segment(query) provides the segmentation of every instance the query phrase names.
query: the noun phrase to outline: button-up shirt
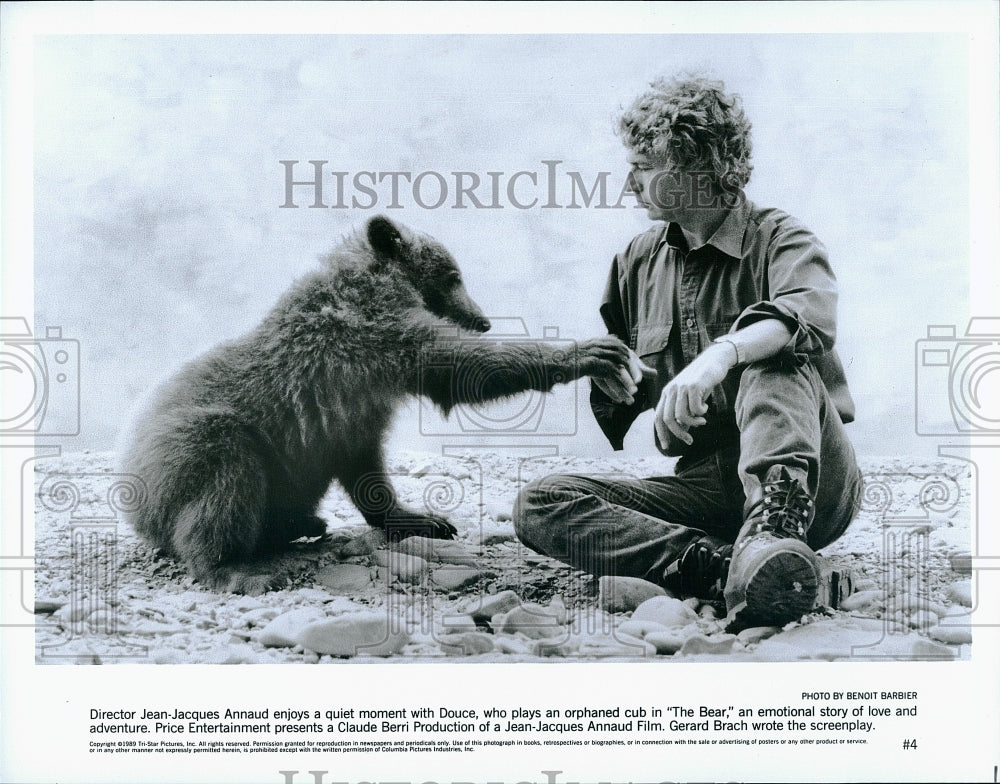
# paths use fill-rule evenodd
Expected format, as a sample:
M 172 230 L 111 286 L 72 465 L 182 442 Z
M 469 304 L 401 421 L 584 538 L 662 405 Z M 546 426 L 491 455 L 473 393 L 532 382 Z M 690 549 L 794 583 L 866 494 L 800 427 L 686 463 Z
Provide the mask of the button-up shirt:
M 704 245 L 691 250 L 678 224 L 659 224 L 633 239 L 624 252 L 615 256 L 599 311 L 609 331 L 624 341 L 648 364 L 657 369 L 657 378 L 643 382 L 632 406 L 616 405 L 596 387 L 592 387 L 591 405 L 598 422 L 614 448 L 621 449 L 626 432 L 641 412 L 655 405 L 664 386 L 718 337 L 771 317 L 784 322 L 792 336 L 776 358 L 783 362 L 814 363 L 843 422 L 854 419 L 854 408 L 841 363 L 835 351 L 837 285 L 824 245 L 793 217 L 777 209 L 758 207 L 743 197 Z M 678 441 L 658 446 L 669 455 L 706 453 L 738 441 L 734 407 L 742 366 L 737 366 L 711 394 L 706 425 L 690 430 L 694 443 L 689 447 Z

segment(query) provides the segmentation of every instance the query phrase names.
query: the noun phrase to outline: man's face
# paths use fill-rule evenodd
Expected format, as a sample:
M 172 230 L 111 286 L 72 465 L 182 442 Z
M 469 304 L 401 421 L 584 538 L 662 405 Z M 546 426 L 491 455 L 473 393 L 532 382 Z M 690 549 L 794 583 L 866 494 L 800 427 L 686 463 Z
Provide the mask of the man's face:
M 628 155 L 631 179 L 628 188 L 636 194 L 647 210 L 648 215 L 652 220 L 673 221 L 685 226 L 685 219 L 695 210 L 708 208 L 716 204 L 716 191 L 708 175 L 681 171 L 666 161 L 649 157 L 633 150 Z

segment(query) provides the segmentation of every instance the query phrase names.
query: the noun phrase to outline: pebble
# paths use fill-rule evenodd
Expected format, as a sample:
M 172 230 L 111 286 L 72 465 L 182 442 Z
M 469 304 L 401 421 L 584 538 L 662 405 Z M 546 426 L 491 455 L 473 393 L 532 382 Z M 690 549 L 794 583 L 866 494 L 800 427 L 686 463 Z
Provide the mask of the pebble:
M 440 633 L 448 635 L 459 633 L 472 632 L 478 629 L 475 621 L 471 615 L 445 615 L 441 620 Z
M 520 597 L 512 590 L 507 590 L 499 593 L 470 597 L 459 602 L 456 608 L 457 612 L 470 614 L 475 620 L 487 620 L 500 613 L 505 613 L 521 604 Z
M 881 590 L 871 590 L 859 591 L 850 595 L 843 600 L 840 605 L 840 609 L 848 612 L 870 608 L 880 603 L 884 596 Z
M 520 633 L 535 639 L 554 637 L 564 630 L 559 621 L 557 613 L 551 609 L 535 603 L 528 603 L 493 617 L 491 625 L 496 633 L 504 633 L 509 634 Z
M 278 615 L 280 609 L 273 607 L 263 607 L 256 610 L 249 611 L 242 616 L 242 622 L 249 626 L 264 626 Z
M 96 610 L 87 617 L 86 622 L 89 629 L 97 633 L 118 634 L 128 633 L 128 629 L 119 623 L 116 613 L 109 608 Z
M 380 550 L 375 553 L 375 560 L 380 566 L 387 567 L 393 575 L 402 582 L 411 583 L 419 583 L 428 570 L 429 566 L 426 560 L 417 556 L 390 550 Z
M 640 578 L 617 576 L 604 576 L 599 579 L 598 598 L 598 605 L 602 610 L 611 613 L 632 611 L 648 599 L 659 596 L 665 596 L 666 592 L 662 587 Z
M 550 612 L 557 618 L 558 623 L 562 624 L 566 624 L 568 614 L 565 605 L 561 596 L 555 594 L 546 607 L 546 609 Z
M 758 645 L 751 655 L 752 660 L 767 662 L 788 662 L 808 658 L 808 653 L 799 647 L 781 642 L 779 638 L 770 638 Z
M 478 561 L 478 556 L 470 550 L 464 543 L 454 540 L 446 540 L 423 537 L 409 537 L 395 544 L 392 549 L 407 554 L 418 556 L 428 561 L 433 561 L 463 566 L 475 566 Z
M 257 640 L 266 647 L 291 647 L 295 645 L 299 635 L 304 628 L 314 622 L 324 617 L 323 612 L 317 608 L 307 607 L 289 611 L 278 616 L 265 626 Z
M 431 582 L 434 588 L 445 591 L 453 591 L 462 589 L 478 581 L 485 574 L 478 569 L 458 567 L 443 567 L 431 571 Z
M 909 616 L 908 621 L 909 626 L 918 629 L 925 629 L 937 625 L 939 621 L 939 616 L 935 613 L 928 610 L 921 609 L 914 612 Z
M 950 562 L 952 570 L 961 574 L 972 574 L 972 554 L 967 552 L 965 553 L 957 554 L 950 556 Z
M 50 614 L 55 612 L 65 605 L 65 601 L 49 599 L 42 599 L 36 598 L 34 605 L 34 614 Z
M 446 639 L 439 642 L 440 648 L 449 655 L 474 655 L 488 653 L 494 651 L 494 639 L 491 635 L 480 632 L 464 632 L 466 633 L 449 634 Z
M 644 636 L 644 641 L 654 646 L 658 654 L 663 655 L 673 655 L 683 647 L 685 643 L 685 636 L 675 629 L 671 630 L 664 629 L 661 631 L 650 631 Z
M 260 609 L 265 606 L 261 600 L 253 596 L 243 595 L 230 605 L 237 611 L 244 612 Z
M 526 642 L 514 637 L 496 637 L 494 641 L 497 650 L 502 653 L 511 654 L 529 654 L 533 651 Z
M 834 619 L 826 619 L 793 628 L 760 643 L 755 650 L 757 654 L 770 660 L 777 661 L 773 647 L 777 645 L 795 647 L 800 652 L 797 658 L 824 660 L 850 659 L 855 660 L 909 660 L 943 658 L 950 658 L 954 655 L 947 647 L 927 640 L 921 635 L 907 628 L 905 633 L 890 633 L 883 621 L 867 618 L 842 617 Z
M 409 473 L 410 476 L 416 478 L 422 478 L 431 472 L 440 473 L 433 461 L 425 462 L 412 469 Z
M 651 632 L 663 632 L 667 631 L 667 627 L 656 621 L 630 619 L 619 624 L 616 631 L 620 632 L 624 634 L 643 639 Z
M 733 646 L 737 639 L 735 634 L 726 634 L 710 637 L 699 634 L 687 638 L 677 655 L 682 656 L 705 655 L 725 655 L 733 653 Z
M 604 633 L 612 633 L 616 626 L 621 620 L 620 616 L 611 615 L 595 607 L 579 607 L 574 609 L 572 619 L 567 618 L 572 634 L 585 636 L 589 634 Z
M 373 574 L 370 568 L 362 565 L 352 564 L 334 564 L 317 571 L 315 579 L 327 589 L 333 593 L 340 594 L 352 594 L 365 591 L 373 587 Z
M 744 629 L 737 634 L 737 638 L 742 644 L 747 645 L 755 644 L 773 636 L 781 631 L 781 628 L 776 626 L 763 626 L 759 627 L 752 627 Z
M 635 609 L 632 616 L 632 620 L 649 620 L 657 622 L 667 628 L 687 625 L 699 617 L 690 606 L 675 598 L 667 596 L 657 596 L 646 600 Z
M 185 627 L 149 620 L 145 620 L 134 623 L 131 629 L 133 634 L 141 636 L 182 634 L 188 631 Z
M 327 591 L 314 588 L 302 588 L 294 592 L 293 596 L 301 602 L 316 602 L 320 603 L 324 602 L 328 602 L 336 598 Z
M 651 657 L 657 655 L 657 649 L 652 643 L 625 635 L 595 635 L 595 636 L 581 638 L 577 649 L 580 656 L 613 657 L 625 657 L 629 658 L 642 657 Z
M 340 548 L 340 557 L 345 558 L 372 554 L 377 550 L 385 546 L 386 540 L 385 533 L 377 529 L 372 528 L 349 541 Z
M 318 653 L 346 657 L 361 655 L 386 656 L 398 652 L 410 640 L 407 631 L 396 628 L 400 624 L 390 624 L 385 613 L 357 613 L 312 623 L 301 630 L 295 641 L 305 649 Z
M 948 585 L 945 590 L 945 594 L 948 599 L 954 603 L 966 607 L 972 607 L 972 588 L 970 580 L 960 580 Z
M 104 602 L 97 603 L 86 600 L 85 601 L 71 602 L 64 605 L 53 613 L 52 618 L 60 622 L 67 623 L 76 623 L 84 620 L 94 612 L 111 610 Z
M 925 597 L 915 596 L 907 596 L 898 599 L 898 605 L 905 613 L 912 614 L 922 611 L 930 612 L 937 616 L 941 616 L 947 613 L 947 609 L 945 606 L 932 601 Z
M 484 505 L 484 514 L 499 522 L 509 521 L 512 520 L 512 510 L 509 502 L 500 503 L 498 502 L 491 502 Z
M 258 659 L 257 654 L 250 645 L 244 644 L 235 644 L 220 648 L 214 648 L 208 651 L 205 657 L 206 664 L 215 664 L 232 665 L 239 664 L 252 664 L 257 663 Z
M 953 645 L 972 643 L 971 616 L 966 613 L 955 612 L 942 617 L 937 625 L 928 630 L 928 634 L 936 640 Z
M 536 640 L 532 643 L 529 650 L 533 655 L 543 657 L 567 657 L 572 656 L 578 653 L 580 644 L 579 639 L 572 639 L 561 641 L 547 639 Z

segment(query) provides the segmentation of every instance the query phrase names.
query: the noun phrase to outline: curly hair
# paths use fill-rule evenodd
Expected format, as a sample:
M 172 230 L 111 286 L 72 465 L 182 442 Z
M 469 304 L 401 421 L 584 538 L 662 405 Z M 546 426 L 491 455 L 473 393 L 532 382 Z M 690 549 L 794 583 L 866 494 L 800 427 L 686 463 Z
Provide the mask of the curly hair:
M 736 193 L 746 185 L 752 173 L 750 123 L 744 113 L 740 95 L 726 93 L 723 82 L 698 76 L 657 79 L 650 83 L 652 89 L 639 96 L 619 118 L 617 131 L 629 149 L 673 168 L 689 172 L 708 172 L 724 193 Z

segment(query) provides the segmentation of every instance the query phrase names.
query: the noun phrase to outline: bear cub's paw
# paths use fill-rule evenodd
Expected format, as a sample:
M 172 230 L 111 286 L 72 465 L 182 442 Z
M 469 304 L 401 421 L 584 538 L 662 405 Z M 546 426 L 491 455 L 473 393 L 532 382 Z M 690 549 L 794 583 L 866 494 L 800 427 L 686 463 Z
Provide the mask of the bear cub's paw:
M 419 513 L 400 507 L 396 507 L 379 526 L 385 530 L 388 541 L 397 542 L 412 536 L 441 539 L 453 539 L 457 533 L 455 526 L 440 516 Z
M 248 564 L 237 566 L 219 566 L 210 569 L 192 570 L 195 579 L 215 591 L 254 596 L 260 595 L 271 590 L 278 590 L 287 586 L 291 582 L 287 569 L 278 568 L 276 564 L 269 561 L 258 565 Z

